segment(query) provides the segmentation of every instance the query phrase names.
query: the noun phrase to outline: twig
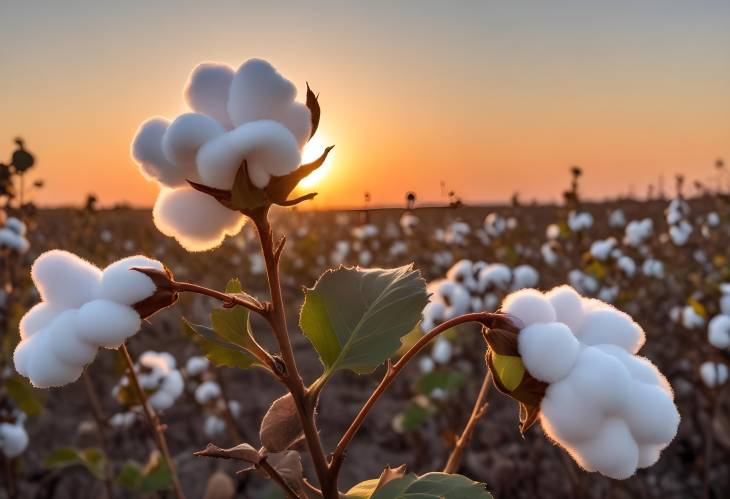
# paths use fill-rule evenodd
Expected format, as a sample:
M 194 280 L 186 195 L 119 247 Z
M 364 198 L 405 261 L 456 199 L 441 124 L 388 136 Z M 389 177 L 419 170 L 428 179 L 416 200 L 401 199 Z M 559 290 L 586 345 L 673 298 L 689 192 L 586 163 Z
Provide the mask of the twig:
M 415 355 L 416 355 L 437 336 L 454 327 L 469 322 L 476 322 L 491 328 L 498 320 L 503 320 L 503 315 L 483 312 L 482 313 L 473 313 L 462 315 L 442 323 L 423 336 L 393 365 L 389 360 L 386 374 L 365 403 L 339 442 L 330 460 L 330 479 L 336 484 L 340 468 L 345 455 L 346 448 L 361 426 L 370 411 L 395 378 Z
M 277 470 L 272 466 L 268 462 L 266 457 L 263 457 L 259 462 L 257 466 L 261 468 L 283 489 L 289 499 L 300 499 L 300 497 L 291 487 Z
M 139 399 L 143 409 L 144 414 L 152 432 L 156 444 L 170 470 L 173 489 L 175 496 L 179 499 L 184 499 L 184 496 L 175 465 L 170 453 L 164 433 L 164 428 L 161 424 L 158 416 L 152 407 L 148 403 L 147 398 L 139 383 L 138 377 L 134 368 L 134 363 L 128 350 L 126 344 L 122 344 L 119 350 L 127 365 L 128 371 L 128 375 L 135 393 Z
M 462 433 L 451 452 L 443 471 L 445 473 L 452 474 L 456 472 L 460 464 L 465 449 L 479 420 L 484 416 L 487 408 L 485 401 L 491 381 L 491 372 L 488 371 L 484 379 L 470 416 Z
M 114 499 L 113 482 L 110 460 L 108 459 L 109 453 L 105 432 L 106 422 L 99 399 L 92 382 L 88 374 L 88 368 L 83 371 L 82 376 L 90 407 L 95 423 L 100 446 L 107 457 L 104 473 L 104 482 L 106 489 L 108 499 Z

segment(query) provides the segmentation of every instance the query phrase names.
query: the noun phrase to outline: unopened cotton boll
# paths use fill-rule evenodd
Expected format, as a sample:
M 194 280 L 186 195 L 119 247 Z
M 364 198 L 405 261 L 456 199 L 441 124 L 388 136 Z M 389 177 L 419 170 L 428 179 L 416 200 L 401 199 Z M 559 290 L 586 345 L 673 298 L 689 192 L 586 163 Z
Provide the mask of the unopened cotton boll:
M 173 237 L 186 249 L 193 252 L 209 250 L 220 245 L 225 237 L 238 234 L 245 223 L 244 215 L 226 208 L 211 196 L 190 188 L 164 189 L 159 194 L 153 209 L 153 219 L 158 230 L 169 237 Z
M 643 330 L 629 316 L 609 305 L 594 299 L 583 298 L 566 285 L 546 293 L 546 301 L 554 311 L 552 321 L 539 299 L 540 293 L 535 290 L 522 290 L 507 297 L 502 307 L 504 311 L 510 310 L 517 323 L 526 324 L 518 333 L 518 349 L 526 370 L 531 376 L 549 384 L 540 405 L 541 424 L 547 436 L 556 441 L 586 470 L 599 472 L 614 479 L 627 479 L 639 468 L 652 465 L 676 434 L 680 417 L 673 400 L 673 393 L 667 381 L 649 360 L 635 355 L 644 340 Z
M 28 377 L 34 386 L 44 388 L 63 385 L 75 381 L 80 375 L 85 365 L 92 363 L 99 347 L 116 348 L 140 329 L 141 317 L 133 306 L 155 293 L 156 287 L 150 278 L 132 269 L 132 267 L 164 268 L 160 262 L 141 256 L 127 258 L 108 266 L 104 271 L 68 252 L 55 250 L 42 254 L 32 265 L 31 275 L 43 301 L 30 309 L 22 318 L 19 325 L 21 340 L 14 353 L 15 369 L 22 375 Z
M 213 400 L 219 398 L 222 394 L 221 388 L 219 384 L 213 381 L 205 381 L 198 386 L 195 391 L 195 398 L 198 403 L 202 405 L 206 405 Z
M 710 388 L 714 388 L 718 386 L 724 385 L 728 378 L 728 368 L 725 364 L 708 361 L 700 365 L 700 375 L 705 385 Z

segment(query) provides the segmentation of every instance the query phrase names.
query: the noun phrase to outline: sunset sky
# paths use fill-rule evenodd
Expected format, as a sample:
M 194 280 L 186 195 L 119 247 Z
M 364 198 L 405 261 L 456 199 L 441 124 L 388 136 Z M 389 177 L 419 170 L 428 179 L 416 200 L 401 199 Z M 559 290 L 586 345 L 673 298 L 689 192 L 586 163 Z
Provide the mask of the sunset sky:
M 35 200 L 44 205 L 78 204 L 93 191 L 106 206 L 123 200 L 142 207 L 153 203 L 157 187 L 139 175 L 128 150 L 137 125 L 154 114 L 172 118 L 185 110 L 181 92 L 191 69 L 202 60 L 222 61 L 237 66 L 251 56 L 268 59 L 303 92 L 307 80 L 319 94 L 323 112 L 318 138 L 337 147 L 324 177 L 312 187 L 321 193 L 313 207 L 360 206 L 363 190 L 371 191 L 373 204 L 400 204 L 407 190 L 414 190 L 422 201 L 442 202 L 440 181 L 471 203 L 505 201 L 517 190 L 526 199 L 556 200 L 569 181 L 568 167 L 576 163 L 585 169 L 585 194 L 597 198 L 633 191 L 643 196 L 648 184 L 664 174 L 668 186 L 677 171 L 702 180 L 712 175 L 715 158 L 730 160 L 730 2 L 726 0 L 664 1 L 442 1 L 173 2 L 161 1 L 109 2 L 1 0 L 0 7 L 0 161 L 9 160 L 15 135 L 23 136 L 39 161 L 34 175 L 46 180 L 46 188 Z

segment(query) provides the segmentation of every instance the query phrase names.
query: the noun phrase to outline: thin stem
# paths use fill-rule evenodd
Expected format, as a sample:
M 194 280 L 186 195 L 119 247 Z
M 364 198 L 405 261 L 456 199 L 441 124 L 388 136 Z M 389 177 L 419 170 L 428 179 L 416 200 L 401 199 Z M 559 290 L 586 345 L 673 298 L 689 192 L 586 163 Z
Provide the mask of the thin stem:
M 316 398 L 310 397 L 299 374 L 289 336 L 279 274 L 279 260 L 283 246 L 283 241 L 275 250 L 274 246 L 272 229 L 268 219 L 268 210 L 260 210 L 251 215 L 258 234 L 266 267 L 267 277 L 271 298 L 271 313 L 268 318 L 280 349 L 285 372 L 281 374 L 281 379 L 291 393 L 296 405 L 305 438 L 320 484 L 323 489 L 323 496 L 327 499 L 338 499 L 339 495 L 336 486 L 329 478 L 329 471 L 326 457 L 315 422 L 314 413 Z
M 184 499 L 184 496 L 175 465 L 170 453 L 164 433 L 164 428 L 160 422 L 159 418 L 154 410 L 148 403 L 147 398 L 139 383 L 138 377 L 134 368 L 134 363 L 128 350 L 125 343 L 119 349 L 127 365 L 128 371 L 128 375 L 135 393 L 140 401 L 147 421 L 152 431 L 155 442 L 160 453 L 170 469 L 173 489 L 175 496 L 179 499 Z
M 443 471 L 445 473 L 454 474 L 458 469 L 465 449 L 479 420 L 484 416 L 487 408 L 485 401 L 491 381 L 491 372 L 488 371 L 484 379 L 470 416 L 462 433 L 451 452 Z
M 340 468 L 345 455 L 346 448 L 361 426 L 370 411 L 395 378 L 415 355 L 416 355 L 437 336 L 454 327 L 469 322 L 476 322 L 489 327 L 502 317 L 498 314 L 483 312 L 462 315 L 449 320 L 437 326 L 423 336 L 394 364 L 389 363 L 387 371 L 384 377 L 365 403 L 341 439 L 332 455 L 330 462 L 330 479 L 336 484 Z
M 90 407 L 95 423 L 100 446 L 106 455 L 109 456 L 109 452 L 105 432 L 106 422 L 98 396 L 87 370 L 84 370 L 82 376 Z M 108 499 L 114 499 L 113 480 L 111 470 L 110 459 L 106 460 L 104 481 Z
M 252 299 L 250 300 L 244 299 L 234 294 L 222 292 L 196 284 L 188 282 L 178 282 L 176 281 L 171 284 L 175 290 L 179 292 L 189 292 L 204 295 L 218 300 L 229 306 L 238 305 L 242 306 L 254 312 L 264 315 L 267 313 L 267 308 L 264 304 L 258 303 Z

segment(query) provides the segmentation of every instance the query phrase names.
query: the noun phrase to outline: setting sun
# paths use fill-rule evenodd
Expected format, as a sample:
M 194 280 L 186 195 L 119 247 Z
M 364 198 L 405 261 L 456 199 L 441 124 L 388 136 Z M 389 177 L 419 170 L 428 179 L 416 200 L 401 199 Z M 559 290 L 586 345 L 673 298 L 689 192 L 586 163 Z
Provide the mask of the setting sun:
M 327 146 L 332 145 L 332 142 L 324 135 L 317 133 L 305 146 L 302 153 L 302 164 L 311 163 L 321 156 Z M 320 184 L 327 176 L 330 171 L 336 149 L 333 149 L 329 154 L 323 165 L 301 181 L 299 186 L 306 189 L 310 189 Z

